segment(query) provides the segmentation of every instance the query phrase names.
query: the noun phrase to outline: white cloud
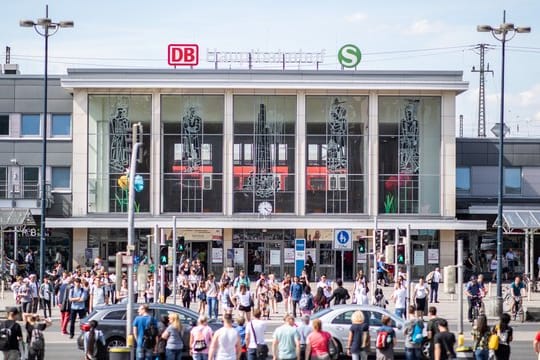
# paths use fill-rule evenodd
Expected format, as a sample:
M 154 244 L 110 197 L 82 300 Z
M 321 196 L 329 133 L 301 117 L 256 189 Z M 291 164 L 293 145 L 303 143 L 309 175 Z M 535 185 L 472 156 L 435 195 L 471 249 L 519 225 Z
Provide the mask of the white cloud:
M 523 106 L 529 106 L 534 105 L 539 106 L 540 104 L 540 84 L 535 84 L 529 89 L 520 93 L 519 96 L 519 104 Z
M 358 12 L 348 15 L 344 17 L 347 22 L 353 23 L 362 22 L 360 21 L 365 21 L 368 17 L 366 13 Z
M 406 33 L 410 35 L 421 35 L 438 32 L 441 29 L 442 25 L 440 22 L 433 22 L 426 19 L 422 19 L 415 22 L 406 29 Z

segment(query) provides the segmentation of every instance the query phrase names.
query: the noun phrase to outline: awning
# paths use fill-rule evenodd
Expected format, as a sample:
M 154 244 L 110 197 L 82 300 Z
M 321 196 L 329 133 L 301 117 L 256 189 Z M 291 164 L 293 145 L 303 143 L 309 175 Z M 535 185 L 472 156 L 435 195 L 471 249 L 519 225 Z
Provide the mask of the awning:
M 204 229 L 226 228 L 239 229 L 344 229 L 373 229 L 375 225 L 374 217 L 366 216 L 359 217 L 347 216 L 336 217 L 311 215 L 305 216 L 283 216 L 277 215 L 265 217 L 257 216 L 224 216 L 220 215 L 194 216 L 177 215 L 177 228 Z M 460 220 L 448 217 L 433 217 L 425 216 L 416 218 L 396 216 L 395 217 L 379 216 L 377 220 L 377 229 L 405 229 L 409 224 L 411 229 L 424 230 L 486 230 L 487 224 L 485 220 Z M 110 214 L 106 216 L 94 215 L 66 218 L 46 218 L 46 228 L 126 228 L 128 223 L 126 215 Z M 173 215 L 166 215 L 154 216 L 146 214 L 135 214 L 134 228 L 152 228 L 156 225 L 160 228 L 171 228 Z
M 512 230 L 532 230 L 534 231 L 540 229 L 540 210 L 503 210 L 503 227 L 506 232 L 512 232 Z M 495 227 L 498 222 L 498 217 L 495 223 Z
M 32 215 L 29 209 L 0 209 L 0 228 L 4 229 L 5 228 L 19 226 L 35 226 L 36 224 Z

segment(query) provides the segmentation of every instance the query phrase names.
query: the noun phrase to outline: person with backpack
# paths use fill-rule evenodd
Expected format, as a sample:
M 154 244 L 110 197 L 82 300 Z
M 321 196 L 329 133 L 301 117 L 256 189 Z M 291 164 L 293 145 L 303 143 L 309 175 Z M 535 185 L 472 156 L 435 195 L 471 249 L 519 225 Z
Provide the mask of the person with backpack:
M 149 314 L 149 304 L 141 304 L 138 309 L 138 316 L 134 319 L 133 326 L 133 334 L 137 342 L 136 353 L 136 360 L 152 360 L 155 346 L 156 346 L 158 339 L 158 327 L 157 320 Z
M 454 348 L 456 341 L 455 335 L 451 332 L 448 331 L 448 322 L 444 319 L 440 319 L 437 323 L 439 331 L 435 336 L 434 341 L 435 344 L 434 349 L 434 357 L 430 357 L 430 359 L 441 360 L 450 360 L 456 358 L 456 354 Z
M 160 317 L 158 324 L 158 341 L 156 345 L 154 355 L 155 353 L 155 360 L 166 360 L 166 348 L 167 340 L 162 337 L 163 334 L 168 327 L 170 322 L 168 315 L 163 314 Z
M 248 289 L 250 289 L 250 281 L 249 277 L 245 274 L 245 270 L 243 269 L 241 269 L 239 273 L 239 276 L 236 277 L 233 282 L 233 286 L 235 291 L 239 290 L 240 286 L 240 285 L 244 284 L 247 288 Z
M 427 326 L 427 338 L 429 339 L 430 343 L 429 349 L 430 353 L 430 359 L 434 359 L 434 350 L 435 346 L 434 337 L 438 334 L 439 330 L 438 324 L 440 320 L 444 320 L 437 316 L 437 308 L 434 306 L 429 306 L 428 312 L 429 320 Z
M 68 333 L 67 329 L 69 321 L 71 309 L 71 303 L 69 300 L 69 293 L 71 289 L 72 285 L 72 278 L 66 275 L 61 284 L 58 291 L 57 298 L 57 303 L 60 309 L 60 329 L 62 334 L 67 335 Z
M 27 360 L 43 360 L 45 357 L 45 341 L 44 337 L 43 332 L 46 328 L 52 324 L 50 319 L 45 319 L 41 320 L 38 314 L 24 314 L 25 327 L 27 332 L 27 340 L 26 342 L 28 350 L 28 356 Z
M 0 325 L 0 351 L 2 351 L 5 360 L 17 360 L 21 359 L 21 356 L 19 348 L 19 341 L 23 338 L 21 326 L 17 322 L 17 318 L 19 311 L 17 307 L 13 307 L 11 308 L 7 308 L 7 320 L 4 320 Z
M 381 319 L 382 327 L 381 325 L 377 331 L 376 346 L 376 360 L 394 360 L 394 347 L 396 343 L 396 335 L 394 330 L 391 325 L 392 320 L 389 316 L 383 315 Z
M 208 325 L 208 318 L 204 315 L 200 315 L 198 321 L 198 325 L 192 328 L 190 334 L 189 346 L 190 350 L 190 354 L 194 360 L 208 360 L 208 354 L 213 334 L 212 329 Z
M 302 295 L 298 304 L 302 313 L 302 315 L 311 315 L 311 313 L 315 307 L 315 303 L 313 300 L 313 296 L 311 293 L 311 288 L 308 284 L 304 289 L 304 293 Z
M 416 317 L 416 310 L 413 305 L 409 305 L 408 310 L 410 321 L 404 331 L 405 337 L 405 360 L 422 360 L 423 358 L 421 351 L 421 347 L 424 339 L 423 335 L 424 323 L 422 320 Z
M 85 360 L 97 360 L 100 356 L 100 347 L 104 348 L 106 344 L 104 336 L 101 330 L 97 330 L 98 322 L 95 320 L 91 320 L 89 323 L 90 329 L 84 333 L 83 343 L 85 355 Z
M 491 330 L 487 323 L 487 317 L 484 315 L 479 315 L 474 326 L 473 325 L 472 333 L 474 345 L 473 348 L 476 360 L 488 360 L 489 356 L 489 348 L 488 346 L 489 342 L 489 338 L 491 334 Z
M 367 351 L 369 351 L 370 342 L 369 327 L 365 321 L 363 312 L 359 310 L 352 313 L 351 320 L 352 324 L 349 330 L 349 333 L 347 347 L 347 355 L 352 357 L 352 360 L 367 360 Z
M 183 342 L 184 331 L 179 315 L 173 312 L 169 314 L 169 325 L 160 337 L 168 341 L 165 348 L 166 360 L 182 360 L 182 352 L 184 348 L 184 340 Z
M 510 320 L 510 315 L 506 313 L 501 314 L 499 323 L 492 328 L 492 333 L 499 336 L 498 347 L 495 351 L 495 355 L 497 360 L 510 360 L 510 343 L 513 339 L 513 329 L 509 326 Z

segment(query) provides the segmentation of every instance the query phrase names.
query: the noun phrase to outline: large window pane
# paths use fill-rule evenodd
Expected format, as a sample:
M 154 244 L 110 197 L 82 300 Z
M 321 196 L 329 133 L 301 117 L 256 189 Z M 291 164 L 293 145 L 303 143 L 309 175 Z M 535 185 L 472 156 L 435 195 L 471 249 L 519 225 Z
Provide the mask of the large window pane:
M 468 167 L 458 167 L 456 170 L 456 190 L 458 191 L 465 192 L 469 192 L 470 190 L 470 168 Z
M 141 175 L 145 181 L 143 190 L 135 194 L 135 212 L 148 212 L 150 207 L 150 184 L 149 180 L 150 158 L 150 127 L 152 115 L 151 108 L 151 95 L 89 95 L 88 143 L 88 211 L 92 213 L 127 212 L 128 194 L 128 188 L 125 176 L 129 166 L 132 149 L 132 125 L 140 122 L 143 127 L 143 146 L 141 150 L 141 160 L 137 164 L 137 174 Z
M 7 179 L 7 167 L 0 167 L 0 199 L 3 199 L 7 197 L 7 190 L 8 186 Z
M 9 124 L 9 115 L 5 114 L 0 114 L 0 136 L 8 136 L 9 134 L 10 125 Z
M 39 167 L 23 167 L 23 197 L 26 199 L 38 199 L 39 189 L 38 190 L 39 184 Z
M 70 168 L 68 167 L 52 167 L 52 189 L 69 189 L 71 188 L 70 181 Z
M 193 96 L 175 95 L 163 95 L 161 99 L 161 110 L 163 134 L 163 150 L 162 154 L 163 174 L 163 211 L 192 213 L 211 212 L 222 213 L 222 209 L 223 159 L 223 139 L 224 99 L 222 95 Z
M 270 202 L 273 213 L 294 213 L 295 138 L 296 96 L 234 96 L 234 145 L 237 151 L 233 169 L 234 185 L 234 212 L 255 213 L 261 203 Z
M 23 114 L 21 118 L 21 136 L 40 136 L 40 114 Z
M 365 206 L 365 197 L 364 164 L 366 163 L 367 145 L 365 134 L 365 124 L 368 118 L 368 102 L 366 96 L 306 96 L 307 155 L 306 170 L 306 213 L 363 213 Z
M 521 190 L 522 176 L 520 167 L 504 167 L 504 190 L 505 194 L 513 195 L 517 195 L 521 194 Z
M 51 121 L 51 136 L 56 137 L 69 137 L 71 134 L 71 115 L 67 114 L 53 114 Z
M 379 97 L 379 213 L 440 214 L 440 183 L 441 101 L 440 97 Z

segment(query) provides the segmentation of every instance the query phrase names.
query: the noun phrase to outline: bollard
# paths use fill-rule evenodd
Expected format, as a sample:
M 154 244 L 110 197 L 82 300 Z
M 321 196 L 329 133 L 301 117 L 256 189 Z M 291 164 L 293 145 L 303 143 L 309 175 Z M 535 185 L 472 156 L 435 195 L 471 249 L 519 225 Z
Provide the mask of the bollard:
M 129 347 L 111 347 L 109 350 L 109 359 L 112 360 L 130 360 L 131 354 L 131 348 Z

